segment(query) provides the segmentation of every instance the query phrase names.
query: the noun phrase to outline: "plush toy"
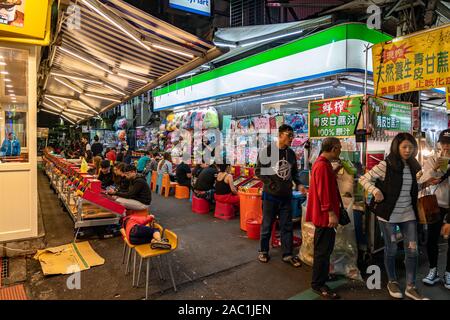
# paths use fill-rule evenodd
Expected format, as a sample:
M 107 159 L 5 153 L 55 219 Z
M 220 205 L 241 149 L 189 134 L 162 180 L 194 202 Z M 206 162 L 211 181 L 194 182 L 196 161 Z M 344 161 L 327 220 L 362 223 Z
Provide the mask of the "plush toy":
M 209 107 L 204 114 L 203 121 L 203 129 L 207 129 L 218 128 L 219 126 L 219 120 L 217 111 L 215 108 Z

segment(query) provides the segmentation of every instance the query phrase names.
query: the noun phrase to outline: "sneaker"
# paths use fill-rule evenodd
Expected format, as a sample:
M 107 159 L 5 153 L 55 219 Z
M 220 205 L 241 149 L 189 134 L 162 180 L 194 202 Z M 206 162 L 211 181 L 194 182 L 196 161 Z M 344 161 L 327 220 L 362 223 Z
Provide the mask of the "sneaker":
M 450 290 L 450 272 L 447 272 L 446 270 L 444 277 L 444 287 Z
M 402 299 L 403 297 L 403 295 L 398 283 L 399 282 L 391 281 L 387 283 L 387 288 L 391 297 L 398 299 Z
M 411 299 L 414 300 L 430 300 L 430 299 L 425 297 L 418 292 L 416 287 L 407 287 L 407 289 L 405 291 L 405 295 Z
M 434 285 L 440 281 L 439 275 L 436 267 L 430 269 L 428 275 L 424 278 L 422 280 L 423 283 L 427 285 Z

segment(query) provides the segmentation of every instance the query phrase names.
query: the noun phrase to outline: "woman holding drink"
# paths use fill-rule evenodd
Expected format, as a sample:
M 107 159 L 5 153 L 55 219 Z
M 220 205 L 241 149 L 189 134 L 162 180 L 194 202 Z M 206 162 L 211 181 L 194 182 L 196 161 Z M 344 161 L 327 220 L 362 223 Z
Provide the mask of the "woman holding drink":
M 447 174 L 450 157 L 450 128 L 440 133 L 438 142 L 440 146 L 440 150 L 433 156 L 428 159 L 425 164 L 422 171 L 423 175 L 418 182 L 424 182 L 432 178 L 436 178 L 434 190 L 439 204 L 441 214 L 438 221 L 428 225 L 427 242 L 427 252 L 430 268 L 428 275 L 422 280 L 424 284 L 433 285 L 441 281 L 437 267 L 439 250 L 438 245 L 444 218 L 449 212 L 450 191 L 449 178 Z M 443 280 L 445 287 L 450 290 L 450 239 L 447 251 L 447 257 L 446 268 Z

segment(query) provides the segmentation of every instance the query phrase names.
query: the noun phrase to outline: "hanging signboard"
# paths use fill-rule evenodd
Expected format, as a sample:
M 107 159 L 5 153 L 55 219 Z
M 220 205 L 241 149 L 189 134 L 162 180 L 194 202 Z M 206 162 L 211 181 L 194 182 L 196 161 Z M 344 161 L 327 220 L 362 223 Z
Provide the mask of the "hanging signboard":
M 49 135 L 49 128 L 46 128 L 38 127 L 36 132 L 37 138 L 40 138 L 47 139 Z
M 397 38 L 391 41 L 377 44 L 372 48 L 373 66 L 373 71 L 375 87 L 375 95 L 389 95 L 448 86 L 450 85 L 449 53 L 450 49 L 450 23 L 448 25 L 418 33 L 408 36 Z
M 359 95 L 322 100 L 309 101 L 309 138 L 318 138 L 335 137 L 342 138 L 354 136 L 354 132 L 357 125 L 358 116 L 361 111 L 363 96 Z
M 412 129 L 412 103 L 402 102 L 386 99 L 378 98 L 369 96 L 368 99 L 369 121 L 372 131 L 371 138 L 381 138 L 387 135 L 394 135 L 400 132 L 407 132 L 411 133 Z
M 211 14 L 211 0 L 169 0 L 169 4 L 171 8 L 177 9 L 193 13 L 206 16 L 210 16 Z

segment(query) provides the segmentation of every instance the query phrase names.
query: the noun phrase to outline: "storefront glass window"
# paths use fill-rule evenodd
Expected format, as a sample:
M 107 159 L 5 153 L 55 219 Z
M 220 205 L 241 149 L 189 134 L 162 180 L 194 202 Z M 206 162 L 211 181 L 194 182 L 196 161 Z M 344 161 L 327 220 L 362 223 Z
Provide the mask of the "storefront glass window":
M 28 119 L 28 88 L 27 73 L 28 51 L 24 50 L 10 48 L 0 47 L 0 137 L 1 141 L 0 158 L 0 163 L 17 162 L 28 162 L 28 143 L 27 139 Z

